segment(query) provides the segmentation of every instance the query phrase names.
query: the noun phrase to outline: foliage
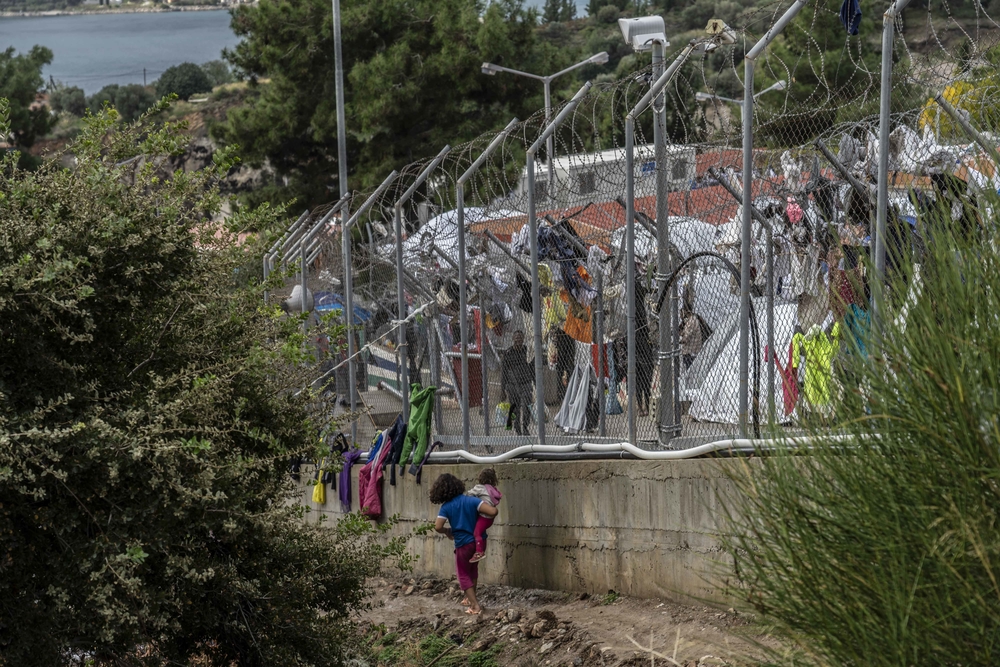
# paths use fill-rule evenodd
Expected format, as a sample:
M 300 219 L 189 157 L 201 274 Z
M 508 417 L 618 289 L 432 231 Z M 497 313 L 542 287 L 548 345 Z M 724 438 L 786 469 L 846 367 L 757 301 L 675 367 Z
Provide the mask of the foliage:
M 927 241 L 918 279 L 912 270 L 889 284 L 890 306 L 878 335 L 863 335 L 867 357 L 848 334 L 834 369 L 838 384 L 832 410 L 812 412 L 806 420 L 813 437 L 807 452 L 786 451 L 736 467 L 733 476 L 739 493 L 731 500 L 726 548 L 735 563 L 736 587 L 732 591 L 782 631 L 784 641 L 798 656 L 774 656 L 782 664 L 815 665 L 996 665 L 1000 643 L 1000 591 L 995 574 L 1000 566 L 1000 382 L 1000 261 L 992 249 L 1000 238 L 992 219 L 983 231 L 953 225 L 950 204 L 945 202 L 921 215 L 919 223 Z M 979 211 L 997 210 L 997 197 L 988 195 L 989 206 L 980 198 Z
M 85 118 L 83 134 L 69 147 L 78 162 L 70 171 L 49 160 L 36 172 L 22 171 L 9 155 L 0 168 L 0 391 L 0 661 L 4 665 L 65 665 L 75 656 L 99 664 L 340 665 L 350 634 L 348 614 L 366 604 L 365 579 L 403 555 L 402 546 L 361 516 L 348 517 L 332 531 L 305 522 L 285 466 L 290 455 L 315 455 L 325 407 L 322 397 L 294 392 L 315 371 L 298 321 L 261 307 L 262 286 L 239 280 L 273 238 L 237 240 L 247 228 L 279 229 L 287 225 L 283 208 L 235 209 L 224 225 L 216 220 L 222 202 L 215 185 L 235 160 L 229 151 L 217 152 L 212 170 L 164 173 L 160 167 L 186 144 L 177 125 L 152 122 L 164 101 L 132 125 L 121 125 L 114 110 Z M 0 108 L 0 134 L 8 128 Z
M 116 109 L 120 117 L 127 122 L 131 122 L 137 119 L 157 101 L 154 95 L 141 85 L 135 84 L 120 85 L 111 83 L 89 98 L 89 107 L 92 113 L 98 113 L 106 104 Z
M 0 53 L 0 97 L 6 98 L 9 103 L 10 135 L 14 149 L 18 149 L 22 168 L 38 164 L 27 152 L 34 144 L 37 138 L 44 136 L 50 129 L 54 121 L 45 105 L 35 104 L 38 93 L 43 85 L 42 68 L 52 61 L 53 54 L 50 49 L 40 46 L 35 46 L 26 54 L 16 54 L 15 49 L 11 47 Z M 8 137 L 0 134 L 0 142 L 8 141 Z
M 576 14 L 576 6 L 574 0 L 546 0 L 542 12 L 542 17 L 545 22 L 565 22 L 574 19 Z
M 476 635 L 467 636 L 461 645 L 456 644 L 451 638 L 436 634 L 430 634 L 418 639 L 393 633 L 384 634 L 384 626 L 372 627 L 373 632 L 369 635 L 367 650 L 368 660 L 374 664 L 397 667 L 420 667 L 430 665 L 449 667 L 497 667 L 497 658 L 504 648 L 504 643 L 495 643 L 482 650 L 472 651 L 467 647 L 476 644 Z
M 481 65 L 485 60 L 524 71 L 548 73 L 574 63 L 580 46 L 562 50 L 538 38 L 537 13 L 514 0 L 493 1 L 481 15 L 477 0 L 347 0 L 342 3 L 343 44 L 348 128 L 347 155 L 351 188 L 374 187 L 391 169 L 437 152 L 446 144 L 456 145 L 489 130 L 502 128 L 513 116 L 525 118 L 543 106 L 543 88 L 537 81 L 512 75 L 482 76 Z M 244 40 L 224 57 L 249 78 L 256 92 L 244 107 L 230 112 L 225 123 L 214 130 L 215 138 L 240 145 L 255 165 L 267 160 L 290 184 L 279 192 L 260 193 L 266 198 L 297 196 L 305 203 L 329 201 L 331 191 L 338 191 L 334 69 L 330 3 L 322 1 L 263 0 L 252 6 L 239 6 L 233 13 L 233 30 Z M 554 95 L 556 103 L 580 86 L 578 80 L 569 75 L 559 80 Z M 584 77 L 603 70 L 591 67 Z
M 78 117 L 82 117 L 86 112 L 88 106 L 83 89 L 75 86 L 59 86 L 50 92 L 49 100 L 53 110 L 57 112 L 65 112 Z
M 236 80 L 231 70 L 226 62 L 222 60 L 214 60 L 202 64 L 201 67 L 207 77 L 212 88 L 230 83 Z
M 156 83 L 157 95 L 161 98 L 174 93 L 178 98 L 187 101 L 193 94 L 211 92 L 212 84 L 206 71 L 193 63 L 186 62 L 170 67 L 164 71 Z

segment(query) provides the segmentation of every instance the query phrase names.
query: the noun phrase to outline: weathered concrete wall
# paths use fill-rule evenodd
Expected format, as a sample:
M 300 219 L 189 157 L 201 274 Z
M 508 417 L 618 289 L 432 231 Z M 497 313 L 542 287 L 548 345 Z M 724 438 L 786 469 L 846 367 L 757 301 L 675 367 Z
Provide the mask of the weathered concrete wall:
M 503 498 L 498 519 L 490 530 L 486 558 L 479 566 L 482 582 L 602 594 L 611 589 L 634 597 L 718 597 L 718 591 L 707 581 L 719 579 L 712 574 L 726 570 L 715 532 L 721 512 L 719 496 L 730 488 L 719 461 L 701 460 L 658 462 L 627 460 L 591 460 L 587 461 L 507 463 L 495 466 Z M 411 475 L 398 479 L 395 487 L 385 481 L 383 497 L 385 516 L 399 515 L 398 532 L 405 533 L 435 519 L 437 507 L 428 501 L 429 486 L 440 473 L 450 472 L 471 485 L 483 465 L 433 465 L 425 468 L 422 484 L 417 485 Z M 415 567 L 419 574 L 447 577 L 455 575 L 452 541 L 433 532 L 409 538 L 410 547 L 419 557 Z M 318 513 L 310 513 L 314 520 L 323 512 L 332 520 L 341 514 L 338 497 L 328 489 L 326 505 L 311 504 L 311 486 L 304 489 L 303 499 Z M 352 508 L 357 510 L 357 465 L 352 472 Z

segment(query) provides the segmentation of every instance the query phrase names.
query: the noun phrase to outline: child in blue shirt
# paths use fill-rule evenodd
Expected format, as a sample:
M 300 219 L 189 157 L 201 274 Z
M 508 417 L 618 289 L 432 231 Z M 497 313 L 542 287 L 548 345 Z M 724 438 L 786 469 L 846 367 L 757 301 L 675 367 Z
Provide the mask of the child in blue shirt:
M 435 531 L 454 538 L 457 577 L 460 585 L 469 603 L 468 614 L 477 615 L 482 611 L 476 596 L 476 587 L 478 579 L 478 562 L 471 562 L 476 550 L 474 531 L 480 514 L 489 517 L 495 517 L 497 513 L 496 508 L 478 498 L 466 496 L 464 483 L 453 475 L 446 473 L 436 479 L 430 490 L 429 496 L 432 503 L 441 505 L 435 524 Z M 450 527 L 445 527 L 446 521 Z

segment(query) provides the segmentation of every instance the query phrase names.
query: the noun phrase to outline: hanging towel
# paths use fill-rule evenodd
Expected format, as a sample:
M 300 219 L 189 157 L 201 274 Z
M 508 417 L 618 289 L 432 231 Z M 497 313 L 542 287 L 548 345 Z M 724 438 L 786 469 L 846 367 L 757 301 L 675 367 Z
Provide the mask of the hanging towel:
M 849 35 L 858 35 L 862 15 L 859 0 L 844 0 L 840 10 L 840 20 L 847 30 Z

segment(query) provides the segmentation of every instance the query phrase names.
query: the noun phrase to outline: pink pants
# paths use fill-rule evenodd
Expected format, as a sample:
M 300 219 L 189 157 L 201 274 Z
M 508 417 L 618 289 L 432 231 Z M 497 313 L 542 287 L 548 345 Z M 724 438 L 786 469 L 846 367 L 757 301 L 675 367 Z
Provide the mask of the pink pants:
M 475 543 L 470 543 L 456 549 L 455 550 L 457 578 L 462 591 L 468 590 L 476 585 L 478 578 L 478 562 L 473 563 L 469 560 L 475 552 L 476 547 Z
M 486 541 L 484 535 L 494 522 L 494 518 L 481 516 L 478 516 L 476 525 L 474 529 L 475 547 L 477 553 L 485 553 Z

